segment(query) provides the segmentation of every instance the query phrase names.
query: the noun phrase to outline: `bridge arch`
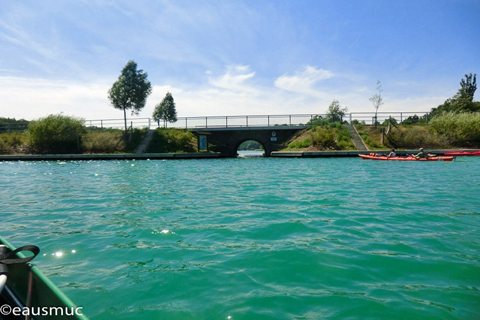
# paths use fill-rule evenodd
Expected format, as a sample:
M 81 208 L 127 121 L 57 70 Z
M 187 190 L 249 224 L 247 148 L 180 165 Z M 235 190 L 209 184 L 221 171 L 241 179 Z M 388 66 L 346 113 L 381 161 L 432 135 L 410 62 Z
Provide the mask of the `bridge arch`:
M 226 156 L 232 157 L 236 157 L 238 148 L 240 144 L 246 141 L 251 140 L 259 142 L 264 147 L 264 156 L 270 156 L 271 151 L 277 151 L 285 147 L 286 142 L 296 134 L 297 132 L 306 128 L 306 126 L 301 127 L 297 126 L 293 127 L 287 126 L 275 126 L 273 127 L 260 127 L 256 128 L 250 127 L 246 127 L 210 128 L 205 128 L 192 130 L 199 139 L 202 135 L 208 142 L 208 149 L 212 151 L 221 153 Z
M 263 143 L 257 139 L 243 139 L 238 141 L 235 147 L 237 154 L 238 156 L 238 151 L 242 151 L 244 149 L 240 150 L 240 147 L 247 142 L 251 141 L 254 142 L 255 142 L 260 145 L 263 150 L 261 151 L 265 152 L 266 149 L 264 143 Z

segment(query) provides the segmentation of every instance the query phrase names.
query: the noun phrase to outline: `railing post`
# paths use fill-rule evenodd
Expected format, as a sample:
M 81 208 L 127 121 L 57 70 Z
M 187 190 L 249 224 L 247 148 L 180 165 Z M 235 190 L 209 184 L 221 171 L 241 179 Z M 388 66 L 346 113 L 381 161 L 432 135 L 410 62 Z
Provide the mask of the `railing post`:
M 400 119 L 401 117 L 400 121 L 400 125 L 403 121 L 402 116 L 402 113 L 400 113 Z
M 248 116 L 246 116 L 246 127 L 248 127 Z
M 224 117 L 226 118 L 226 127 L 228 127 L 228 116 Z
M 103 129 L 103 120 L 101 120 L 101 129 Z
M 289 115 L 289 126 L 292 126 L 291 119 L 291 115 Z
M 148 128 L 150 131 L 151 124 L 151 120 L 152 119 L 148 118 Z
M 271 116 L 267 115 L 268 128 L 269 126 L 270 128 L 270 123 L 269 119 L 271 119 L 269 117 Z
M 188 120 L 187 122 L 188 118 L 187 116 L 185 119 L 185 128 L 188 129 Z
M 206 116 L 205 118 L 206 128 L 208 128 L 208 122 L 206 121 L 208 121 Z

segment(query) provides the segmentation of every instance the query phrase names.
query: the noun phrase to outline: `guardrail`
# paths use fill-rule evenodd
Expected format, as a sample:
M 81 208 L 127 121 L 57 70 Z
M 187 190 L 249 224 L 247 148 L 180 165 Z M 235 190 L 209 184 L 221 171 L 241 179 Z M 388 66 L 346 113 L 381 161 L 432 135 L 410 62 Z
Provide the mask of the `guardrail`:
M 127 126 L 130 128 L 154 128 L 161 127 L 191 129 L 208 128 L 261 127 L 286 126 L 302 126 L 306 125 L 312 120 L 318 117 L 326 118 L 326 114 L 292 114 L 290 115 L 250 115 L 228 116 L 180 117 L 173 123 L 156 122 L 150 118 L 133 118 L 127 119 Z M 111 128 L 116 129 L 124 129 L 124 119 L 99 119 L 97 120 L 85 120 L 85 124 L 90 130 Z M 377 112 L 377 122 L 381 123 L 392 116 L 399 123 L 401 123 L 410 116 L 416 115 L 420 117 L 428 114 L 428 112 Z M 341 120 L 351 122 L 354 120 L 371 124 L 375 123 L 375 113 L 371 112 L 352 112 L 344 115 Z M 22 131 L 27 129 L 28 124 L 14 124 L 0 123 L 0 132 Z
M 127 125 L 131 128 L 155 128 L 160 127 L 189 129 L 210 128 L 261 127 L 286 126 L 302 126 L 306 125 L 312 120 L 319 117 L 325 118 L 327 114 L 294 114 L 290 115 L 250 115 L 230 116 L 178 117 L 177 121 L 172 123 L 156 122 L 150 118 L 133 118 L 127 119 Z M 415 115 L 421 117 L 428 114 L 428 112 L 377 112 L 377 123 L 381 123 L 390 118 L 394 118 L 400 124 L 409 117 Z M 84 124 L 92 129 L 115 128 L 124 128 L 124 119 L 105 119 L 103 120 L 86 120 Z M 347 121 L 351 123 L 354 120 L 368 124 L 375 124 L 375 113 L 371 112 L 356 112 L 354 113 L 348 113 L 343 116 L 342 121 Z

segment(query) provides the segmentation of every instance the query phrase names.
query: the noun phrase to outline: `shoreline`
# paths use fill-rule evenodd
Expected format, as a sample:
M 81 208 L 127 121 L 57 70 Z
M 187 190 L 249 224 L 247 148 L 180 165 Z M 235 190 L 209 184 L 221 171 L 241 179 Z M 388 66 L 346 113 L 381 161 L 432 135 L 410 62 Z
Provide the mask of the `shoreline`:
M 212 159 L 231 158 L 219 153 L 146 153 L 142 154 L 55 154 L 33 155 L 0 155 L 0 161 L 42 161 L 73 160 L 170 160 L 193 159 Z M 371 151 L 272 151 L 270 157 L 275 158 L 321 158 L 344 157 L 356 157 L 360 154 L 368 154 L 372 153 L 384 154 L 388 154 L 389 150 L 379 150 Z M 449 152 L 473 151 L 479 149 L 436 149 L 434 150 L 425 150 L 426 152 L 439 155 Z M 400 156 L 418 153 L 418 150 L 404 150 L 395 152 Z

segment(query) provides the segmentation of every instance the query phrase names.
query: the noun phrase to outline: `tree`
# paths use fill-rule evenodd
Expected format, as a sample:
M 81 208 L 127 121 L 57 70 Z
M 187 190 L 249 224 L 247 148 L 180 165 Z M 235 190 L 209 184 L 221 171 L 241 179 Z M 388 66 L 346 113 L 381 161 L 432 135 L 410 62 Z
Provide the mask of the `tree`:
M 109 98 L 112 105 L 117 109 L 124 110 L 125 134 L 125 139 L 127 135 L 127 130 L 126 109 L 131 110 L 132 115 L 138 115 L 139 113 L 144 107 L 148 96 L 152 91 L 151 84 L 147 79 L 148 75 L 141 70 L 137 70 L 137 64 L 130 59 L 123 69 L 118 79 L 109 91 Z
M 461 89 L 459 89 L 459 93 L 463 96 L 468 97 L 473 101 L 474 94 L 476 90 L 476 74 L 473 75 L 473 82 L 472 79 L 472 74 L 470 73 L 469 75 L 465 74 L 465 76 L 466 80 L 462 79 L 460 83 L 461 87 Z
M 176 109 L 173 97 L 172 97 L 171 93 L 168 92 L 165 97 L 160 103 L 156 105 L 153 114 L 153 119 L 159 123 L 160 119 L 164 121 L 165 128 L 166 126 L 166 122 L 176 122 L 177 120 L 177 116 Z
M 347 107 L 343 107 L 340 105 L 338 100 L 333 100 L 331 104 L 329 106 L 326 115 L 330 122 L 342 121 L 344 115 L 348 112 L 348 108 Z
M 468 74 L 470 75 L 465 74 L 465 78 L 460 81 L 461 88 L 457 92 L 452 98 L 448 98 L 444 103 L 440 105 L 436 108 L 432 108 L 430 115 L 430 117 L 438 116 L 446 112 L 462 113 L 463 112 L 480 112 L 480 102 L 476 101 L 473 101 L 474 94 L 476 90 L 476 74 Z
M 377 81 L 377 91 L 379 91 L 375 94 L 369 99 L 372 103 L 375 108 L 375 129 L 377 126 L 377 113 L 380 106 L 384 104 L 383 99 L 381 95 L 383 91 L 381 87 L 381 82 L 379 81 Z

